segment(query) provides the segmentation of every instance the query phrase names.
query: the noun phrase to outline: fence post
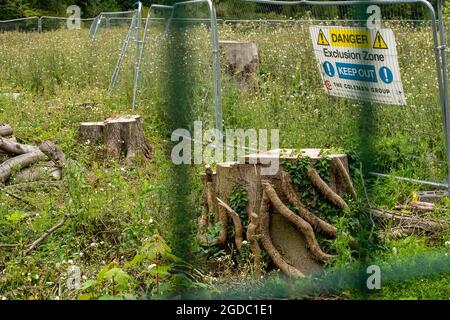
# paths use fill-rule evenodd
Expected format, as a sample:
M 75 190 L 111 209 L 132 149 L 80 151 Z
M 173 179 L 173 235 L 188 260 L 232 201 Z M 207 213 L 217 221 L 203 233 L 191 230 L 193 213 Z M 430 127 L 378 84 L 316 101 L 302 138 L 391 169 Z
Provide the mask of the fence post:
M 223 136 L 223 129 L 224 125 L 223 122 L 222 99 L 221 92 L 221 75 L 220 58 L 219 41 L 219 37 L 217 27 L 217 18 L 216 13 L 215 0 L 211 0 L 210 4 L 211 18 L 211 38 L 212 44 L 214 83 L 215 112 L 216 127 Z
M 38 32 L 41 33 L 42 31 L 42 21 L 43 17 L 39 17 L 38 20 Z
M 444 27 L 442 9 L 443 11 L 444 0 L 438 0 L 437 4 L 437 8 L 439 24 L 439 30 L 440 44 L 439 48 L 441 57 L 442 81 L 443 93 L 443 107 L 442 105 L 444 120 L 444 126 L 446 147 L 447 165 L 447 183 L 448 187 L 447 190 L 450 191 L 450 129 L 450 113 L 449 108 L 448 85 L 447 63 L 446 58 L 446 46 L 445 31 Z

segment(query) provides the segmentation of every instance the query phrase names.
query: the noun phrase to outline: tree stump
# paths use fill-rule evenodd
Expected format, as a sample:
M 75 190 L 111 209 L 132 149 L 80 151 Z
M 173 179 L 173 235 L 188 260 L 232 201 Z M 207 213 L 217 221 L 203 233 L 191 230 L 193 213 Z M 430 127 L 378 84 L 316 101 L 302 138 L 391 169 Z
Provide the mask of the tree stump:
M 258 45 L 254 42 L 232 41 L 220 41 L 220 49 L 226 61 L 226 71 L 236 79 L 239 89 L 245 92 L 257 88 L 257 79 L 259 63 Z
M 113 159 L 131 161 L 135 159 L 137 155 L 141 155 L 145 160 L 151 158 L 151 147 L 145 140 L 142 126 L 140 116 L 125 116 L 121 117 L 110 118 L 102 122 L 84 122 L 80 124 L 79 131 L 79 140 L 82 142 L 87 142 L 95 144 L 105 144 L 106 156 Z
M 105 124 L 102 122 L 84 122 L 80 124 L 79 129 L 79 137 L 81 141 L 84 141 L 95 144 L 102 143 L 104 139 L 104 130 Z
M 205 173 L 202 178 L 206 187 L 205 181 L 211 181 L 210 189 L 205 189 L 206 198 L 211 198 L 211 194 L 222 201 L 228 202 L 233 191 L 237 186 L 246 190 L 248 198 L 247 215 L 259 217 L 259 231 L 261 239 L 262 247 L 269 255 L 277 267 L 290 276 L 298 277 L 315 273 L 322 271 L 322 264 L 332 257 L 328 254 L 322 251 L 315 237 L 317 231 L 329 237 L 335 237 L 337 232 L 336 228 L 311 212 L 301 203 L 290 177 L 281 165 L 275 175 L 265 175 L 261 169 L 265 167 L 270 159 L 277 161 L 295 161 L 299 156 L 309 158 L 313 168 L 309 169 L 311 184 L 324 195 L 329 202 L 344 210 L 347 206 L 342 196 L 347 193 L 355 197 L 354 188 L 349 180 L 347 158 L 346 154 L 330 154 L 326 156 L 329 162 L 329 171 L 330 181 L 327 185 L 321 178 L 314 175 L 314 163 L 323 158 L 319 149 L 303 149 L 298 152 L 291 149 L 284 149 L 246 156 L 236 162 L 218 163 L 215 172 Z M 207 212 L 215 212 L 220 222 L 223 218 L 217 208 L 217 202 L 206 201 Z M 208 245 L 222 244 L 227 240 L 219 237 L 218 241 L 213 241 Z M 299 209 L 297 214 L 288 208 L 293 204 Z M 199 220 L 203 220 L 202 228 L 205 229 L 205 220 L 204 216 Z M 314 178 L 321 180 L 313 182 Z M 228 224 L 224 224 L 226 229 Z

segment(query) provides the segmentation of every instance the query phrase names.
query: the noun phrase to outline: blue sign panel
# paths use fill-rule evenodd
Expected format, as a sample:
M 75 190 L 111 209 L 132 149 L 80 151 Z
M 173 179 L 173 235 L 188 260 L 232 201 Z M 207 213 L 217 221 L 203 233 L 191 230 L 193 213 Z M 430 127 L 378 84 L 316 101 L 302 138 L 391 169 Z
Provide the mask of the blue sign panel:
M 379 74 L 380 78 L 384 83 L 389 84 L 393 81 L 393 74 L 391 70 L 387 67 L 382 67 L 381 69 L 380 67 Z
M 357 81 L 373 82 L 377 83 L 377 78 L 375 66 L 371 65 L 353 64 L 336 62 L 336 66 L 338 71 L 338 75 L 340 79 L 352 80 Z
M 325 63 L 324 61 L 323 67 L 326 74 L 330 77 L 334 77 L 335 73 L 335 70 L 331 62 L 326 61 Z

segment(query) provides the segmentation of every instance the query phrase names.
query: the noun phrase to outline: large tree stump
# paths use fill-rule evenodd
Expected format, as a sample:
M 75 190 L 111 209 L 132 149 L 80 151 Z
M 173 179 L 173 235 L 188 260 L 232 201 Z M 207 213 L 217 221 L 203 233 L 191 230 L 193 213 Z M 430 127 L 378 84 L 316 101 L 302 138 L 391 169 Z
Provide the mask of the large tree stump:
M 238 186 L 246 190 L 248 197 L 247 213 L 250 218 L 253 214 L 262 218 L 261 228 L 262 243 L 276 265 L 284 272 L 295 277 L 315 273 L 321 271 L 323 262 L 331 258 L 329 254 L 322 252 L 315 237 L 315 231 L 330 237 L 336 237 L 336 228 L 318 217 L 303 206 L 295 193 L 292 183 L 280 163 L 280 167 L 276 174 L 268 175 L 263 173 L 262 168 L 266 167 L 269 161 L 295 161 L 299 155 L 309 158 L 312 164 L 322 158 L 320 149 L 303 149 L 299 152 L 283 149 L 285 150 L 273 150 L 266 153 L 249 155 L 242 158 L 237 162 L 217 163 L 216 172 L 210 173 L 208 180 L 212 182 L 212 192 L 217 198 L 228 201 L 234 189 Z M 339 202 L 334 203 L 338 208 L 346 202 L 341 197 L 347 193 L 353 195 L 354 189 L 349 180 L 347 158 L 346 154 L 331 154 L 326 156 L 330 162 L 330 174 L 331 180 L 324 190 L 324 197 L 332 203 L 338 198 Z M 299 209 L 298 215 L 289 209 L 289 204 L 295 204 Z M 320 182 L 315 188 L 324 187 L 321 183 L 325 183 L 319 176 Z M 210 208 L 214 208 L 216 204 L 209 204 Z M 267 208 L 267 212 L 262 211 L 262 208 Z M 259 252 L 256 246 L 255 253 Z M 290 184 L 290 188 L 285 187 Z
M 124 116 L 120 117 L 110 118 L 102 122 L 84 122 L 80 124 L 79 131 L 79 140 L 83 142 L 88 142 L 96 144 L 102 143 L 105 145 L 106 155 L 109 158 L 120 160 L 124 159 L 131 162 L 138 154 L 145 159 L 150 159 L 151 155 L 151 147 L 145 140 L 142 126 L 140 116 Z
M 240 90 L 245 91 L 251 90 L 257 87 L 257 78 L 259 63 L 258 45 L 254 42 L 232 41 L 220 41 L 220 49 L 226 61 L 226 69 L 228 73 L 235 77 Z

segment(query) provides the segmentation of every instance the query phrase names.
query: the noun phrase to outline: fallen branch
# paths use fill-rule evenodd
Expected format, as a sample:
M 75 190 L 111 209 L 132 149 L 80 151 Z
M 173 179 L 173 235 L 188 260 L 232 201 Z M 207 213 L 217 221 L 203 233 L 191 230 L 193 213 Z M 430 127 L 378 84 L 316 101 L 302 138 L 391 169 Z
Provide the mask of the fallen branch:
M 243 232 L 241 220 L 238 214 L 228 205 L 225 202 L 218 198 L 216 198 L 218 202 L 219 205 L 223 207 L 231 218 L 233 222 L 235 230 L 235 243 L 238 250 L 238 251 L 242 251 Z
M 425 219 L 407 215 L 399 213 L 390 212 L 385 210 L 377 209 L 368 209 L 371 214 L 375 217 L 379 219 L 386 220 L 391 220 L 395 226 L 400 226 L 404 228 L 414 228 L 423 230 L 431 233 L 442 232 L 450 229 L 450 222 L 441 220 L 439 221 L 433 221 Z
M 341 159 L 339 158 L 333 158 L 332 157 L 331 162 L 335 167 L 338 171 L 339 175 L 344 182 L 346 187 L 346 190 L 349 192 L 353 199 L 357 200 L 357 194 L 355 190 L 353 185 L 352 180 L 348 172 L 344 166 Z
M 0 136 L 0 149 L 10 154 L 19 155 L 21 155 L 37 151 L 40 148 L 30 145 L 18 143 L 10 139 L 6 139 L 6 138 Z
M 11 175 L 13 169 L 21 169 L 26 167 L 32 164 L 46 159 L 47 157 L 40 150 L 36 150 L 36 151 L 21 155 L 13 158 L 6 161 L 0 165 L 0 183 L 4 183 Z
M 19 247 L 19 244 L 4 244 L 0 243 L 0 248 L 14 248 Z
M 43 242 L 45 239 L 55 231 L 60 228 L 64 225 L 68 218 L 69 217 L 65 214 L 63 218 L 55 225 L 46 231 L 36 240 L 24 251 L 24 255 L 27 255 Z
M 306 276 L 299 270 L 285 261 L 285 260 L 279 252 L 275 247 L 272 242 L 269 230 L 270 228 L 270 214 L 269 212 L 270 200 L 265 192 L 263 192 L 263 196 L 261 201 L 260 216 L 260 227 L 261 237 L 262 243 L 264 248 L 275 264 L 280 270 L 289 276 L 296 278 L 302 278 Z
M 284 193 L 290 202 L 295 205 L 298 209 L 300 217 L 307 221 L 315 230 L 321 231 L 328 235 L 332 237 L 336 237 L 337 233 L 337 228 L 325 221 L 321 219 L 307 209 L 302 203 L 296 193 L 293 186 L 292 182 L 288 173 L 282 170 L 281 177 L 282 184 L 281 182 L 282 189 Z
M 311 225 L 302 218 L 293 212 L 281 201 L 272 185 L 266 182 L 267 183 L 263 183 L 264 191 L 267 195 L 275 208 L 280 214 L 293 224 L 301 231 L 305 238 L 307 244 L 312 255 L 317 261 L 321 262 L 325 262 L 331 259 L 332 256 L 323 252 L 320 247 L 315 236 L 314 231 Z
M 60 181 L 34 181 L 32 182 L 15 184 L 6 186 L 4 188 L 5 190 L 9 190 L 30 191 L 34 191 L 36 188 L 41 187 L 51 187 L 58 188 L 62 186 L 62 182 Z
M 259 218 L 256 214 L 252 212 L 249 217 L 249 223 L 247 227 L 247 239 L 249 243 L 253 256 L 253 261 L 255 276 L 260 279 L 262 267 L 261 258 L 261 249 L 258 243 L 257 231 L 259 224 Z
M 416 202 L 412 202 L 407 205 L 398 205 L 394 207 L 394 210 L 400 210 L 417 211 L 422 213 L 426 213 L 435 210 L 435 205 L 431 203 L 422 202 L 414 201 Z
M 1 191 L 12 198 L 14 198 L 14 199 L 24 203 L 25 204 L 35 209 L 36 209 L 36 206 L 31 203 L 27 200 L 26 200 L 21 197 L 17 195 L 7 191 L 5 187 L 0 186 L 0 191 Z
M 40 146 L 39 149 L 50 159 L 58 166 L 63 168 L 66 164 L 66 158 L 64 152 L 51 141 L 43 141 Z
M 348 208 L 348 206 L 345 201 L 328 186 L 322 179 L 315 168 L 311 168 L 308 170 L 308 174 L 310 178 L 311 182 L 328 201 L 342 209 L 344 209 Z

